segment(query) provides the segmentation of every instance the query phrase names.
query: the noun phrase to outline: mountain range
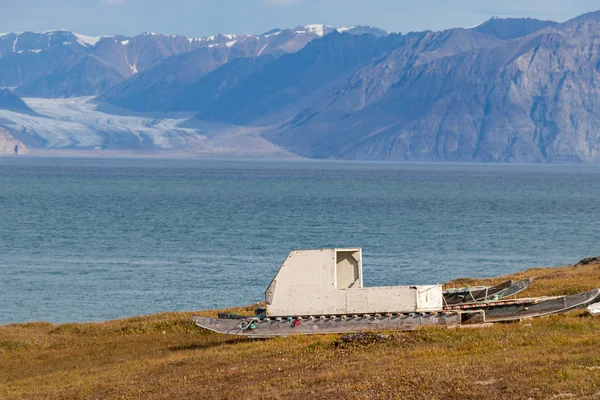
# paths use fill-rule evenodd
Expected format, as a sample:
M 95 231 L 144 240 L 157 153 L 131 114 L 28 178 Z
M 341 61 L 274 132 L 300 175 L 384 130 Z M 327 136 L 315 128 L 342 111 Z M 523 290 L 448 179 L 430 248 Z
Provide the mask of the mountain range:
M 8 89 L 0 90 L 0 123 L 32 153 L 47 151 L 122 151 L 131 154 L 298 156 L 311 158 L 410 161 L 557 162 L 600 162 L 600 134 L 596 128 L 600 113 L 600 12 L 591 12 L 562 23 L 525 18 L 493 18 L 473 28 L 391 34 L 373 27 L 334 28 L 322 24 L 275 30 L 259 35 L 218 35 L 199 39 L 147 33 L 134 37 L 89 37 L 65 31 L 0 34 L 0 85 Z

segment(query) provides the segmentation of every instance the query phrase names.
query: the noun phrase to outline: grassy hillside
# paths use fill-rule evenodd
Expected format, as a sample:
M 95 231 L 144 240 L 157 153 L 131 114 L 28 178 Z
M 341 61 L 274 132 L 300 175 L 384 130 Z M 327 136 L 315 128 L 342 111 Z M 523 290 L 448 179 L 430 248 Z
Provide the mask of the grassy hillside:
M 0 399 L 43 399 L 104 398 L 127 399 L 197 398 L 250 399 L 272 398 L 289 399 L 318 398 L 344 399 L 349 398 L 454 399 L 539 399 L 600 398 L 600 320 L 581 312 L 483 328 L 447 330 L 430 327 L 413 332 L 392 334 L 386 339 L 347 344 L 337 335 L 295 337 L 266 340 L 239 339 L 210 333 L 194 326 L 190 319 L 193 313 L 168 313 L 100 323 L 54 325 L 41 322 L 0 326 Z M 515 279 L 530 276 L 535 278 L 533 285 L 523 296 L 570 294 L 600 286 L 600 265 L 549 269 L 533 269 L 510 277 Z M 507 279 L 501 278 L 485 280 L 458 280 L 448 285 L 491 284 Z M 235 312 L 250 312 L 249 308 L 231 310 Z

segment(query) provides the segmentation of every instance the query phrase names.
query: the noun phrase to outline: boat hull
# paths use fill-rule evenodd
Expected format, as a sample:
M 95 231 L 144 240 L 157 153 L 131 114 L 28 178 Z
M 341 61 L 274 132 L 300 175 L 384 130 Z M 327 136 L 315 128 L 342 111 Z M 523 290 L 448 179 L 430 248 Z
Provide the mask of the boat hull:
M 574 295 L 549 298 L 520 299 L 501 301 L 487 304 L 473 305 L 473 311 L 478 310 L 483 310 L 483 313 L 464 314 L 467 308 L 461 308 L 463 315 L 462 323 L 469 324 L 473 323 L 504 322 L 526 319 L 556 314 L 560 314 L 584 308 L 600 299 L 600 289 L 596 289 Z

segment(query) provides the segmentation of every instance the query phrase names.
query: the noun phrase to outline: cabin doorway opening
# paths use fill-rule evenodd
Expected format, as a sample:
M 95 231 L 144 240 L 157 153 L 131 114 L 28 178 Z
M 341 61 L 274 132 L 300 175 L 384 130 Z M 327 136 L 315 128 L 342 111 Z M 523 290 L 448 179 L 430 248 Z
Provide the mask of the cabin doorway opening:
M 360 257 L 360 252 L 354 251 L 336 251 L 336 289 L 348 289 L 353 287 L 357 288 L 362 286 L 361 282 L 359 261 Z

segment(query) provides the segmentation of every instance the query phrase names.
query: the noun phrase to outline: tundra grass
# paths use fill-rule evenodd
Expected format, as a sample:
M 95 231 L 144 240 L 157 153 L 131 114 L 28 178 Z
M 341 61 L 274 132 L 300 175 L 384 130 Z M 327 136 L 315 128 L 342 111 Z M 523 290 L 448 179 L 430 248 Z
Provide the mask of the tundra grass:
M 167 313 L 99 323 L 53 325 L 41 322 L 0 326 L 0 399 L 207 399 L 302 399 L 307 398 L 348 399 L 565 399 L 600 398 L 600 319 L 580 312 L 476 329 L 454 329 L 426 328 L 412 332 L 391 334 L 387 340 L 351 344 L 341 341 L 339 335 L 304 336 L 263 340 L 254 340 L 214 334 L 196 327 L 191 320 L 192 313 Z M 600 287 L 600 264 L 578 267 L 534 269 L 510 276 L 512 280 L 532 276 L 535 282 L 522 296 L 569 294 Z M 448 286 L 495 284 L 509 277 L 483 280 L 463 279 L 452 282 Z M 237 308 L 231 312 L 251 312 L 251 308 Z

